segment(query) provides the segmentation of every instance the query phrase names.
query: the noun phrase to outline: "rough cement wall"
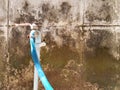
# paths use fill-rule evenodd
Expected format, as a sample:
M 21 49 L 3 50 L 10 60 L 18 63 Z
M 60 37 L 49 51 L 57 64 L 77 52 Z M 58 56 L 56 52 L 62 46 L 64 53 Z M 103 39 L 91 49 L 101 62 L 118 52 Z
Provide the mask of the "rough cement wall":
M 22 23 L 27 22 L 31 23 L 37 20 L 38 24 L 42 24 L 42 29 L 47 29 L 51 31 L 47 33 L 44 33 L 42 38 L 47 42 L 47 46 L 41 50 L 42 55 L 41 56 L 42 61 L 41 62 L 44 70 L 49 80 L 55 89 L 56 90 L 116 90 L 120 90 L 120 67 L 119 63 L 120 57 L 120 40 L 119 36 L 120 32 L 119 27 L 100 27 L 102 26 L 94 27 L 91 26 L 87 27 L 80 27 L 81 24 L 88 25 L 96 24 L 98 25 L 107 24 L 105 25 L 114 24 L 119 24 L 119 0 L 76 0 L 11 0 L 9 3 L 9 24 L 16 23 Z M 0 28 L 1 33 L 0 40 L 1 43 L 0 48 L 1 49 L 0 54 L 0 70 L 1 74 L 0 75 L 3 78 L 0 78 L 0 88 L 3 90 L 32 90 L 33 80 L 33 63 L 31 59 L 30 52 L 29 41 L 27 37 L 30 31 L 30 27 L 9 27 L 9 30 L 5 27 Z M 7 14 L 7 0 L 1 0 L 0 10 L 2 13 L 0 16 L 0 20 L 1 24 L 6 24 L 8 19 Z M 6 48 L 8 48 L 9 53 L 8 60 L 7 62 L 7 52 Z M 39 90 L 44 89 L 40 83 Z M 9 31 L 9 38 L 7 38 L 7 31 Z M 6 43 L 8 39 L 8 47 Z

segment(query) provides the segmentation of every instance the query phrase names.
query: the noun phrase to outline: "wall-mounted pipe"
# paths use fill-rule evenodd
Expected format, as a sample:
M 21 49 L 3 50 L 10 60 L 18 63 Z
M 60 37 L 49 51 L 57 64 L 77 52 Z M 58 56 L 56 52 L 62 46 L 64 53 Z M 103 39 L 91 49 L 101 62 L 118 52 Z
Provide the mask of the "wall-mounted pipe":
M 81 25 L 77 24 L 79 25 L 75 25 L 73 26 L 86 27 L 120 27 L 120 24 L 79 24 Z M 0 25 L 0 27 L 12 27 L 16 25 L 14 24 L 10 24 L 12 25 Z M 52 25 L 53 26 L 49 26 L 46 28 L 51 27 L 63 27 L 67 25 Z M 66 24 L 68 25 L 70 24 Z M 38 26 L 39 26 L 39 25 L 38 24 Z
M 47 79 L 44 73 L 40 64 L 39 58 L 38 57 L 36 48 L 35 43 L 35 35 L 34 37 L 35 33 L 35 30 L 32 30 L 30 33 L 30 43 L 31 51 L 32 59 L 34 62 L 34 64 L 37 70 L 38 74 L 39 77 L 45 89 L 46 90 L 55 90 L 53 88 Z

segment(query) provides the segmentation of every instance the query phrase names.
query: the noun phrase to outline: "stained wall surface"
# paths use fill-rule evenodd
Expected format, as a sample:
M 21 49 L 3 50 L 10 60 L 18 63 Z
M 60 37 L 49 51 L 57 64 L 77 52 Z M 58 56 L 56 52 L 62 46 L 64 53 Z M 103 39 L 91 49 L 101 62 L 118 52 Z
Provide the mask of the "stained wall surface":
M 42 41 L 45 41 L 47 45 L 41 48 L 41 63 L 44 70 L 48 79 L 54 88 L 56 90 L 120 90 L 120 22 L 120 18 L 119 13 L 120 9 L 119 0 L 1 0 L 0 7 L 1 14 L 0 15 L 0 50 L 0 90 L 33 90 L 33 70 L 34 65 L 30 53 L 30 49 L 29 40 L 26 36 L 31 32 L 30 27 L 15 27 L 10 25 L 17 23 L 31 23 L 36 22 L 40 26 L 41 24 L 40 30 L 44 31 L 45 29 L 50 31 L 42 33 Z M 39 90 L 44 90 L 44 89 L 40 81 L 39 83 Z

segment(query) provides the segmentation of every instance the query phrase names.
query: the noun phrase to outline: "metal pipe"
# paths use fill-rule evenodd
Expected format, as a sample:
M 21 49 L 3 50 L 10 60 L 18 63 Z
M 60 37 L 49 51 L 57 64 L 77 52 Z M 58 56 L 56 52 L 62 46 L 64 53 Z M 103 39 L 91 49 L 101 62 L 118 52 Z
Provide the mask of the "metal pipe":
M 39 60 L 40 60 L 40 48 L 41 38 L 40 34 L 41 35 L 39 31 L 35 31 L 38 32 L 39 32 L 39 34 L 35 39 L 36 52 Z M 34 65 L 34 83 L 33 90 L 38 90 L 38 82 L 39 78 L 38 77 L 38 73 L 36 67 Z
M 6 51 L 7 49 L 6 54 L 7 58 L 6 56 L 8 66 L 7 67 L 7 74 L 8 72 L 7 76 L 8 74 L 7 79 L 7 84 L 8 82 L 7 90 L 9 90 L 9 71 L 10 73 L 9 68 L 10 68 L 9 65 L 9 0 L 7 0 L 7 29 L 6 34 L 7 32 L 6 37 Z
M 38 76 L 39 76 L 42 83 L 45 89 L 46 90 L 55 90 L 53 88 L 47 79 L 46 75 L 45 74 L 42 69 L 41 65 L 39 61 L 39 58 L 38 58 L 35 44 L 35 38 L 33 38 L 35 33 L 35 30 L 32 30 L 30 33 L 30 42 L 31 52 L 32 58 L 34 62 L 36 68 L 38 72 Z
M 79 25 L 80 24 L 74 26 L 85 27 L 120 27 L 120 24 L 81 24 Z M 13 24 L 9 25 L 9 23 L 6 25 L 0 25 L 0 27 L 11 27 L 16 25 Z M 64 25 L 56 26 L 58 25 L 51 25 L 53 26 L 49 26 L 46 28 L 51 27 L 63 27 L 67 25 Z M 38 26 L 39 26 L 39 25 L 38 24 Z

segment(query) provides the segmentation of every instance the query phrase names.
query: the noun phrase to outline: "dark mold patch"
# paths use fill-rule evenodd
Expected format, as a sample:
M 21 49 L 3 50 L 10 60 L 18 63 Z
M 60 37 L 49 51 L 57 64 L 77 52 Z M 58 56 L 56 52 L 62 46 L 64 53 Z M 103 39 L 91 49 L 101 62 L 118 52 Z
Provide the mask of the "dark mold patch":
M 29 4 L 26 0 L 23 7 L 24 10 L 28 10 L 29 6 Z
M 46 19 L 51 22 L 53 21 L 56 22 L 58 21 L 58 14 L 59 16 L 58 12 L 59 13 L 57 9 L 55 9 L 53 5 L 52 8 L 48 3 L 47 4 L 43 4 L 42 7 L 42 13 L 43 11 L 42 15 L 43 19 Z
M 3 35 L 4 33 L 4 31 L 0 30 L 0 35 Z
M 117 18 L 117 16 L 114 10 L 112 5 L 110 5 L 110 3 L 106 1 L 100 1 L 103 2 L 101 5 L 95 5 L 95 3 L 92 3 L 92 4 L 88 6 L 88 10 L 85 12 L 85 16 L 88 21 L 93 22 L 95 20 L 104 21 L 108 22 L 112 22 L 113 19 Z
M 35 21 L 34 15 L 33 17 L 31 14 L 25 15 L 27 14 L 22 14 L 24 15 L 20 15 L 20 17 L 15 19 L 15 21 L 13 22 L 18 23 L 28 22 L 31 23 Z
M 24 35 L 21 31 L 18 30 L 20 29 L 13 28 L 11 32 L 11 36 L 9 44 L 10 59 L 10 62 L 9 63 L 13 65 L 13 69 L 14 68 L 20 69 L 18 68 L 22 66 L 21 65 L 25 66 L 26 67 L 29 63 L 30 57 L 29 53 L 24 53 L 24 51 L 29 51 L 29 45 L 28 47 L 29 41 L 27 41 L 27 36 L 26 36 L 24 31 Z M 20 28 L 23 30 L 27 32 L 28 31 L 23 28 Z M 24 38 L 24 42 L 23 40 Z
M 32 8 L 31 7 L 30 3 L 27 1 L 26 0 L 23 4 L 23 7 L 19 10 L 17 10 L 17 12 L 19 15 L 19 17 L 15 18 L 14 22 L 17 23 L 23 23 L 27 22 L 28 23 L 32 23 L 36 21 L 35 17 L 36 15 L 36 10 L 35 10 Z M 33 13 L 34 13 L 34 14 L 33 15 Z
M 64 14 L 68 14 L 71 8 L 71 5 L 67 2 L 63 2 L 61 5 L 61 12 Z
M 89 48 L 94 48 L 92 47 L 96 48 L 101 47 L 101 42 L 102 44 L 103 40 L 105 40 L 109 38 L 111 38 L 112 34 L 110 32 L 106 31 L 102 31 L 98 30 L 100 31 L 94 31 L 90 33 L 90 37 L 87 41 L 86 43 Z
M 50 7 L 51 6 L 47 3 L 48 4 L 43 4 L 42 7 L 42 11 L 43 13 L 47 13 L 49 11 Z
M 51 21 L 58 22 L 58 14 L 56 9 L 53 8 L 55 7 L 53 7 L 48 14 L 48 20 Z

